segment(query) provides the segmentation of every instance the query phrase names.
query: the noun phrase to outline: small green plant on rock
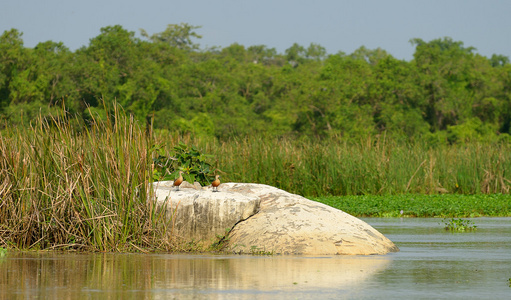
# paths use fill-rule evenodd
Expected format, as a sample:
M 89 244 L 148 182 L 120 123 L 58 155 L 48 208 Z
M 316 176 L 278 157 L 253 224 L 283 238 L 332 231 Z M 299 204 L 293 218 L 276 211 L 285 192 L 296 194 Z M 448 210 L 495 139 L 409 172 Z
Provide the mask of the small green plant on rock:
M 274 255 L 274 252 L 272 251 L 267 251 L 264 249 L 260 247 L 253 245 L 250 249 L 251 255 L 259 255 L 263 256 L 267 255 L 269 256 Z
M 458 219 L 453 218 L 449 219 L 444 219 L 443 221 L 445 226 L 445 230 L 454 231 L 458 232 L 473 231 L 477 229 L 477 226 L 470 220 L 465 220 L 460 218 Z
M 163 154 L 162 147 L 153 146 L 153 151 L 156 151 L 158 156 L 153 159 L 154 168 L 153 173 L 153 179 L 156 181 L 173 180 L 177 178 L 179 171 L 183 171 L 183 176 L 186 181 L 190 183 L 197 181 L 203 186 L 208 185 L 214 180 L 214 176 L 211 164 L 207 160 L 211 158 L 211 155 L 203 154 L 194 146 L 189 146 L 181 142 L 178 145 L 173 147 L 174 152 L 173 156 L 167 156 Z
M 225 231 L 224 235 L 218 234 L 216 236 L 216 241 L 209 246 L 209 251 L 212 251 L 219 252 L 223 250 L 228 242 L 229 242 L 229 235 L 231 230 L 230 228 L 226 228 Z

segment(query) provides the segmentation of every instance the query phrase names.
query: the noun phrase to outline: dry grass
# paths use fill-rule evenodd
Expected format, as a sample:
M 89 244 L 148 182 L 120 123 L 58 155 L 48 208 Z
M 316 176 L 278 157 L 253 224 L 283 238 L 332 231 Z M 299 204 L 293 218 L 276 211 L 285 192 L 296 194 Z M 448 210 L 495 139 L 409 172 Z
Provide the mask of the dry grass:
M 93 120 L 84 130 L 75 130 L 68 124 L 55 119 L 45 120 L 35 120 L 30 128 L 21 128 L 3 131 L 0 136 L 0 246 L 21 249 L 70 249 L 94 251 L 125 251 L 172 250 L 171 238 L 167 220 L 151 201 L 147 201 L 149 192 L 147 188 L 150 180 L 152 136 L 139 127 L 135 121 L 116 110 L 111 121 L 103 122 Z

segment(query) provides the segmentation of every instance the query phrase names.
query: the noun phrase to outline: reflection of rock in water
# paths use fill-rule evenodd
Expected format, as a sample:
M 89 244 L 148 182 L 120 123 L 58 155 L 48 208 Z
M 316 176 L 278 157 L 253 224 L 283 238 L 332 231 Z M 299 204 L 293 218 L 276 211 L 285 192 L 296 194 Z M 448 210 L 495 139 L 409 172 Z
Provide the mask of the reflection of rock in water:
M 0 299 L 32 298 L 67 299 L 95 298 L 102 299 L 168 299 L 174 297 L 178 299 L 221 299 L 244 298 L 253 299 L 256 294 L 264 297 L 271 293 L 274 299 L 276 292 L 281 297 L 280 291 L 290 292 L 288 296 L 293 298 L 293 292 L 298 291 L 318 293 L 331 289 L 350 289 L 364 282 L 376 273 L 385 269 L 391 261 L 383 256 L 346 256 L 324 257 L 276 256 L 271 257 L 247 256 L 163 255 L 128 254 L 110 254 L 12 253 L 0 261 Z
M 182 288 L 191 287 L 200 289 L 239 290 L 254 289 L 262 291 L 331 288 L 353 287 L 354 285 L 363 283 L 374 274 L 383 270 L 388 266 L 390 260 L 383 257 L 299 257 L 288 256 L 266 257 L 246 257 L 242 256 L 214 257 L 175 256 L 175 258 L 163 261 L 172 265 L 167 270 L 172 273 L 172 280 L 165 282 L 159 282 L 160 288 Z

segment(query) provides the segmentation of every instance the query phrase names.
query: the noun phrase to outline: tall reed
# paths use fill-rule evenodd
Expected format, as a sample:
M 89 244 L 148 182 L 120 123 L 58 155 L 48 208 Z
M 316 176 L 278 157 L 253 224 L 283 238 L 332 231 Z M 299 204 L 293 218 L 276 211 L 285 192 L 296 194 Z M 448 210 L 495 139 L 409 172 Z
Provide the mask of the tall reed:
M 93 119 L 88 126 L 76 131 L 68 122 L 62 122 L 58 119 L 42 119 L 34 120 L 31 127 L 6 130 L 0 133 L 0 246 L 23 249 L 75 249 L 95 251 L 133 251 L 151 249 L 171 249 L 168 222 L 151 201 L 147 201 L 150 192 L 147 188 L 150 182 L 152 136 L 143 129 L 131 118 L 126 116 L 116 108 L 111 121 L 102 122 Z
M 281 138 L 247 137 L 223 142 L 199 139 L 194 141 L 216 157 L 218 167 L 224 174 L 223 179 L 236 182 L 257 182 L 271 185 L 306 196 L 339 195 L 420 193 L 424 194 L 447 193 L 475 194 L 480 193 L 509 193 L 511 185 L 511 145 L 505 143 L 499 144 L 489 144 L 475 143 L 467 145 L 457 145 L 430 147 L 421 143 L 403 143 L 383 138 L 369 138 L 358 143 L 348 143 L 340 139 L 332 139 L 324 141 L 305 141 Z

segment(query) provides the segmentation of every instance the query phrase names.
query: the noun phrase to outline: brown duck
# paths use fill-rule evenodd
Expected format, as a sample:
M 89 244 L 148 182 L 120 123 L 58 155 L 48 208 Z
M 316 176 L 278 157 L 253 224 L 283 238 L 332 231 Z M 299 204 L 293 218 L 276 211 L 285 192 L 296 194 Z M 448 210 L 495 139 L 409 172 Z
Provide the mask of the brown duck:
M 221 183 L 219 177 L 220 179 L 220 175 L 216 175 L 215 178 L 216 179 L 212 182 L 213 192 L 218 192 L 218 187 L 220 184 Z
M 173 186 L 176 186 L 176 190 L 179 190 L 179 187 L 183 181 L 184 180 L 182 176 L 183 171 L 179 171 L 179 177 L 173 182 Z

